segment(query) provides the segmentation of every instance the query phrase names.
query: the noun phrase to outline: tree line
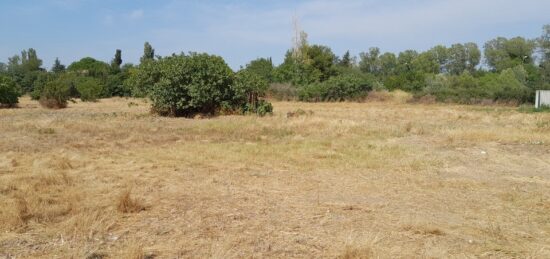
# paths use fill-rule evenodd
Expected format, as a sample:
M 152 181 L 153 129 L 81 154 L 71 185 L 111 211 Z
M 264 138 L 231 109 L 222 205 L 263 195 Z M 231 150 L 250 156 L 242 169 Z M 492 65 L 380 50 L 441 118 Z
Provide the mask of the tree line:
M 257 58 L 234 73 L 220 56 L 195 53 L 180 53 L 165 57 L 157 56 L 153 47 L 146 41 L 139 65 L 123 64 L 122 51 L 117 49 L 110 63 L 87 57 L 66 66 L 57 59 L 49 70 L 45 68 L 35 49 L 31 48 L 9 58 L 7 63 L 0 63 L 0 104 L 13 107 L 21 94 L 28 94 L 44 106 L 51 108 L 63 108 L 71 98 L 79 98 L 83 101 L 91 101 L 114 96 L 149 97 L 153 102 L 152 109 L 159 114 L 174 116 L 192 116 L 199 113 L 254 113 L 265 114 L 271 112 L 272 107 L 264 98 L 267 94 L 275 98 L 295 99 L 303 101 L 331 101 L 360 100 L 368 95 L 369 91 L 400 90 L 410 92 L 417 98 L 429 97 L 441 102 L 475 103 L 487 101 L 495 102 L 522 103 L 533 102 L 535 90 L 550 89 L 550 25 L 545 25 L 541 36 L 535 39 L 498 37 L 485 43 L 482 50 L 476 43 L 459 43 L 448 46 L 439 45 L 425 51 L 406 50 L 396 54 L 391 52 L 381 53 L 379 48 L 373 47 L 355 57 L 348 52 L 339 57 L 327 46 L 308 43 L 306 32 L 301 32 L 298 44 L 287 51 L 283 62 L 276 66 L 270 58 Z
M 522 37 L 507 38 L 499 37 L 484 43 L 483 50 L 475 43 L 459 43 L 448 46 L 438 45 L 426 51 L 405 50 L 397 54 L 388 52 L 382 54 L 379 48 L 373 47 L 354 58 L 348 51 L 339 58 L 327 46 L 311 45 L 307 42 L 307 37 L 302 37 L 300 45 L 288 51 L 282 64 L 277 67 L 270 65 L 270 60 L 260 59 L 251 62 L 246 68 L 262 73 L 268 80 L 278 86 L 271 89 L 274 96 L 293 96 L 303 101 L 337 101 L 362 99 L 370 90 L 403 90 L 411 93 L 418 98 L 427 96 L 443 102 L 478 103 L 483 101 L 521 103 L 533 102 L 535 90 L 550 89 L 550 25 L 545 25 L 541 36 L 535 39 L 526 39 Z

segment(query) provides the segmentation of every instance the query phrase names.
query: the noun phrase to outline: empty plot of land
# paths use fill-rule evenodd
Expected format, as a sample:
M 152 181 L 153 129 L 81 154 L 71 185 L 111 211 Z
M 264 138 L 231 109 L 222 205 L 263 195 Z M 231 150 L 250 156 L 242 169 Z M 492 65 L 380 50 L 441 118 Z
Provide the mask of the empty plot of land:
M 94 103 L 77 103 L 58 111 L 41 109 L 36 103 L 24 98 L 19 109 L 0 109 L 0 257 L 75 258 L 109 258 L 155 256 L 159 258 L 196 257 L 236 258 L 247 257 L 403 257 L 550 257 L 550 114 L 519 114 L 514 108 L 446 105 L 425 105 L 394 102 L 307 104 L 275 101 L 273 117 L 231 116 L 203 119 L 161 118 L 148 114 L 149 104 L 139 99 L 109 99 Z

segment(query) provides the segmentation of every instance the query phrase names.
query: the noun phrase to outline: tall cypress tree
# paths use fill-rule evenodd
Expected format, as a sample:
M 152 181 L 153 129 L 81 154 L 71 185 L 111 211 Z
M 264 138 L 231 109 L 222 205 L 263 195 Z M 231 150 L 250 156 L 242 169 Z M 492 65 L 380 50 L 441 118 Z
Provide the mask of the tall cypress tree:
M 144 53 L 140 60 L 142 63 L 147 60 L 154 60 L 155 51 L 151 45 L 150 46 L 149 42 L 145 42 L 144 47 Z
M 52 67 L 51 71 L 55 73 L 60 73 L 65 71 L 65 65 L 61 64 L 61 63 L 59 59 L 60 58 L 56 58 Z
M 122 57 L 121 50 L 117 48 L 114 59 L 111 62 L 111 66 L 113 71 L 115 72 L 119 72 L 120 70 L 121 65 L 123 61 L 122 62 Z

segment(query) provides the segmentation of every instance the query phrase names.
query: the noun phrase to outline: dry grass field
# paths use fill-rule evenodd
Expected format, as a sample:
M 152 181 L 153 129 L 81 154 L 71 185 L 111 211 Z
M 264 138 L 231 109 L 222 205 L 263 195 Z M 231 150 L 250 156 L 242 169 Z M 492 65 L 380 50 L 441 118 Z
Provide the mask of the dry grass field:
M 0 258 L 315 258 L 550 258 L 550 113 L 531 114 L 518 112 L 516 108 L 435 104 L 408 104 L 399 100 L 361 103 L 309 103 L 275 102 L 273 117 L 229 116 L 201 119 L 163 118 L 149 114 L 149 105 L 144 100 L 115 98 L 93 103 L 76 103 L 63 110 L 46 110 L 30 99 L 22 98 L 19 109 L 0 109 Z

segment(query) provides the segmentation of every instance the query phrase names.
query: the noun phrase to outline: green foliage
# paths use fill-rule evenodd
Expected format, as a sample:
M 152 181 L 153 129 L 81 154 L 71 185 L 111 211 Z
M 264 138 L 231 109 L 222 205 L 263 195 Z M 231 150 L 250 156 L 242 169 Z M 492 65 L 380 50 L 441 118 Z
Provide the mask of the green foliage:
M 8 69 L 7 65 L 5 63 L 1 62 L 0 63 L 0 75 L 5 74 L 7 73 Z
M 18 102 L 18 99 L 21 95 L 21 90 L 17 84 L 9 77 L 4 75 L 0 75 L 0 106 L 4 107 L 11 107 L 15 106 Z
M 337 74 L 335 65 L 337 58 L 329 47 L 318 45 L 307 45 L 307 43 L 300 48 L 299 55 L 297 55 L 296 51 L 287 51 L 284 62 L 273 72 L 274 82 L 285 83 L 290 83 L 298 86 L 307 85 L 316 82 L 322 82 Z
M 523 105 L 518 108 L 519 113 L 520 112 L 525 113 L 550 113 L 550 106 L 542 106 L 538 108 L 536 108 L 531 105 Z M 550 123 L 550 122 L 546 122 L 546 123 Z
M 245 69 L 250 72 L 259 76 L 268 83 L 273 82 L 273 73 L 274 67 L 271 58 L 268 59 L 264 58 L 259 58 L 257 59 L 252 61 L 248 64 L 247 64 Z
M 493 100 L 498 101 L 515 101 L 521 103 L 527 102 L 534 93 L 526 86 L 527 78 L 527 71 L 521 66 L 510 68 L 503 71 L 496 77 L 493 76 L 490 80 L 485 80 L 485 78 L 481 78 L 482 86 L 490 92 Z
M 149 61 L 153 61 L 155 56 L 155 51 L 151 45 L 150 46 L 149 42 L 145 42 L 144 45 L 144 53 L 140 60 L 141 64 L 142 63 Z
M 333 77 L 324 82 L 318 82 L 299 88 L 298 96 L 300 100 L 309 102 L 328 101 L 358 100 L 366 96 L 371 89 L 372 91 L 373 79 L 365 75 L 347 74 L 338 76 Z
M 271 104 L 263 100 L 260 100 L 260 97 L 264 97 L 266 91 L 268 87 L 268 82 L 258 75 L 247 70 L 242 70 L 237 73 L 233 85 L 234 93 L 233 102 L 234 106 L 242 105 L 242 109 L 244 113 L 255 113 L 263 117 L 267 113 L 271 113 L 272 109 Z
M 117 49 L 115 55 L 115 56 L 111 62 L 111 69 L 112 73 L 116 73 L 115 74 L 120 72 L 122 62 L 122 51 L 119 49 Z
M 23 92 L 30 92 L 33 90 L 33 86 L 34 82 L 40 73 L 44 72 L 44 69 L 41 68 L 42 64 L 42 60 L 38 58 L 36 51 L 31 48 L 30 49 L 22 51 L 20 56 L 16 55 L 8 59 L 8 64 L 6 67 L 7 71 L 6 72 L 16 84 L 20 86 Z
M 160 63 L 164 61 L 146 60 L 141 63 L 138 67 L 134 68 L 129 68 L 127 71 L 127 78 L 123 84 L 123 89 L 131 93 L 131 96 L 136 97 L 148 97 L 153 88 L 154 84 L 158 82 L 161 76 L 160 69 Z
M 447 101 L 470 104 L 473 103 L 479 103 L 486 100 L 497 102 L 518 103 L 523 103 L 528 101 L 533 92 L 525 85 L 527 81 L 527 71 L 521 66 L 505 70 L 498 74 L 490 73 L 478 78 L 473 77 L 470 73 L 466 72 L 458 76 L 452 75 L 437 75 L 426 78 L 426 87 L 420 95 L 430 95 L 435 96 L 438 101 Z
M 94 59 L 90 57 L 85 57 L 87 58 L 83 58 L 77 62 L 72 63 L 67 69 L 69 71 L 74 72 L 80 75 L 85 76 L 95 77 L 102 78 L 106 77 L 110 71 L 110 67 L 107 63 L 100 61 Z
M 319 81 L 323 81 L 328 80 L 332 76 L 336 75 L 335 70 L 333 66 L 336 60 L 336 56 L 329 47 L 320 45 L 307 46 L 305 56 L 306 54 L 305 64 L 310 66 L 319 73 Z
M 502 37 L 498 37 L 498 38 L 491 40 L 486 43 L 484 52 L 487 63 L 492 70 L 498 72 L 524 64 L 533 64 L 533 54 L 536 46 L 535 41 L 529 40 L 519 37 L 509 39 Z
M 468 43 L 464 44 L 453 44 L 447 51 L 447 55 L 448 59 L 446 63 L 446 71 L 454 75 L 459 75 L 466 71 L 470 73 L 476 72 L 475 71 L 476 66 L 480 63 L 481 57 L 481 52 L 478 47 L 476 43 Z
M 65 66 L 61 64 L 60 60 L 57 58 L 56 58 L 52 67 L 51 71 L 54 73 L 61 73 L 65 71 L 66 69 L 66 67 Z
M 75 80 L 75 85 L 78 92 L 81 100 L 87 102 L 94 102 L 101 97 L 104 91 L 104 87 L 100 81 L 94 78 L 90 77 L 80 77 Z
M 272 114 L 273 112 L 273 107 L 271 103 L 265 100 L 260 100 L 256 105 L 254 113 L 262 117 L 268 114 Z
M 156 63 L 160 76 L 159 81 L 155 82 L 150 93 L 150 97 L 153 103 L 153 110 L 161 115 L 172 116 L 192 116 L 196 114 L 213 114 L 219 111 L 223 104 L 227 107 L 233 107 L 233 104 L 235 92 L 232 86 L 234 76 L 232 71 L 221 57 L 204 54 L 195 54 L 193 53 L 189 56 L 180 55 L 164 58 Z
M 35 100 L 39 100 L 41 95 L 42 91 L 47 83 L 55 79 L 55 74 L 48 73 L 44 72 L 45 73 L 40 73 L 36 79 L 33 84 L 33 90 L 34 91 L 30 92 L 31 99 Z
M 126 81 L 130 78 L 131 74 L 136 68 L 131 64 L 126 64 L 121 67 L 117 73 L 109 75 L 104 81 L 104 96 L 110 97 L 111 96 L 117 96 L 124 97 L 131 96 L 131 88 L 127 85 Z
M 70 100 L 71 96 L 72 88 L 74 88 L 74 77 L 62 75 L 54 80 L 47 82 L 43 89 L 41 93 L 40 102 L 41 105 L 47 108 L 57 109 L 66 108 L 68 100 Z
M 349 50 L 342 56 L 342 58 L 338 61 L 338 65 L 345 68 L 349 68 L 353 67 L 354 63 L 354 61 L 353 61 L 350 53 Z
M 374 74 L 375 75 L 379 75 L 381 72 L 382 63 L 381 62 L 381 57 L 379 57 L 380 53 L 380 49 L 376 47 L 374 47 L 369 49 L 369 52 L 364 52 L 359 54 L 360 59 L 359 64 L 359 66 L 360 70 L 366 73 Z M 397 61 L 393 55 L 394 66 L 395 66 L 397 62 Z M 384 61 L 388 61 L 387 59 L 392 57 L 385 56 L 386 60 Z

